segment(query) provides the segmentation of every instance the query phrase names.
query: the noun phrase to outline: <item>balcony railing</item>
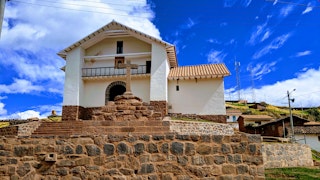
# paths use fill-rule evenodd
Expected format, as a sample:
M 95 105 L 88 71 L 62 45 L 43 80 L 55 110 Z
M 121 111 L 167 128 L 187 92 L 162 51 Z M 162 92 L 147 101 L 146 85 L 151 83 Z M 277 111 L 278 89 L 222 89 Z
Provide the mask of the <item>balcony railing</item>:
M 89 77 L 106 76 L 122 75 L 126 75 L 126 69 L 120 69 L 112 67 L 101 67 L 97 68 L 82 68 L 82 77 Z M 137 67 L 139 68 L 137 69 L 131 69 L 131 73 L 132 75 L 139 74 L 149 74 L 150 72 L 150 66 L 148 69 L 146 65 L 141 65 Z

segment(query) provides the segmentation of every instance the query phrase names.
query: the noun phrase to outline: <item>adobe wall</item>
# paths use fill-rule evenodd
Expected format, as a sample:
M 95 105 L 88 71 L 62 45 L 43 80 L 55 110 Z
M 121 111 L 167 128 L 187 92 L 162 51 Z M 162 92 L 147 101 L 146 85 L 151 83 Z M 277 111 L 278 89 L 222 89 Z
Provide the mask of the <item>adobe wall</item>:
M 311 150 L 309 146 L 307 145 L 300 144 L 296 143 L 292 144 L 293 143 L 262 143 L 262 152 L 263 160 L 265 168 L 271 168 L 290 167 L 294 167 L 313 166 L 313 163 Z
M 119 136 L 106 135 L 102 136 L 70 136 L 60 137 L 56 136 L 38 137 L 19 138 L 13 137 L 0 137 L 0 176 L 4 179 L 107 179 L 161 179 L 165 180 L 178 179 L 264 179 L 264 170 L 261 152 L 261 147 L 260 136 L 240 134 L 230 136 L 212 135 L 179 135 L 169 134 L 163 135 Z

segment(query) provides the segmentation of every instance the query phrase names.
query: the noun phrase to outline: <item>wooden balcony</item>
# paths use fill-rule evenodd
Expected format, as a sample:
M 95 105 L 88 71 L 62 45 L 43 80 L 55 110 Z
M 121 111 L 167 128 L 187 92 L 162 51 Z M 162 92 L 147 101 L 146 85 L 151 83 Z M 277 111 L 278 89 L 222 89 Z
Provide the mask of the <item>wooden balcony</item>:
M 97 68 L 82 68 L 82 77 L 100 77 L 113 76 L 126 75 L 126 69 L 120 69 L 113 67 L 99 67 Z M 150 74 L 150 66 L 148 69 L 146 65 L 141 65 L 137 67 L 139 68 L 137 69 L 131 69 L 131 74 L 133 75 L 146 74 Z

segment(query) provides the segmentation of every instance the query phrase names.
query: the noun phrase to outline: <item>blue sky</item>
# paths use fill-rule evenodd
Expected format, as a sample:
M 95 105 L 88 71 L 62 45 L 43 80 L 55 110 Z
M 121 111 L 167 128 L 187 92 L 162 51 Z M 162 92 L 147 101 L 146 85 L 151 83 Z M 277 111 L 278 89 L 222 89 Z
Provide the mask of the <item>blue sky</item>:
M 281 106 L 287 106 L 286 91 L 296 89 L 291 95 L 295 99 L 294 106 L 320 106 L 320 96 L 320 18 L 320 2 L 316 0 L 213 0 L 177 0 L 173 1 L 165 0 L 121 0 L 117 1 L 107 0 L 60 0 L 56 1 L 46 0 L 32 0 L 28 1 L 10 0 L 6 5 L 0 43 L 0 119 L 13 118 L 24 118 L 36 116 L 44 117 L 50 114 L 53 109 L 61 113 L 63 94 L 64 73 L 59 69 L 66 63 L 56 53 L 114 19 L 119 22 L 176 45 L 179 66 L 214 63 L 225 63 L 232 75 L 225 78 L 225 100 L 237 100 L 239 94 L 236 80 L 235 61 L 239 61 L 240 98 L 258 102 L 262 101 Z

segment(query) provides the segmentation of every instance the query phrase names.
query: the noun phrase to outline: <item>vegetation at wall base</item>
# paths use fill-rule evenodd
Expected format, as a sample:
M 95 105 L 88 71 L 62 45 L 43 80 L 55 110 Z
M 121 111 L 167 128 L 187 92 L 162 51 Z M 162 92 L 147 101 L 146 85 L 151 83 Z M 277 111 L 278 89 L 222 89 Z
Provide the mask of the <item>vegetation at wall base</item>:
M 305 167 L 296 167 L 292 168 L 279 168 L 269 169 L 265 169 L 265 172 L 266 180 L 281 180 L 290 179 L 309 180 L 319 180 L 320 178 L 320 168 L 318 167 L 313 167 L 309 168 Z

